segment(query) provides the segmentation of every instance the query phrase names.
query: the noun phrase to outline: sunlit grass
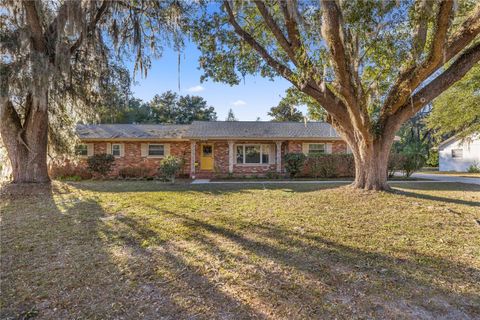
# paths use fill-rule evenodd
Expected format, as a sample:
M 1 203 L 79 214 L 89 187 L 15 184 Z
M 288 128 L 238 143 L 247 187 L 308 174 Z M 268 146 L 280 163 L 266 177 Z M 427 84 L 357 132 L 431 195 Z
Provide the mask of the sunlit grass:
M 363 317 L 396 318 L 480 317 L 480 236 L 480 186 L 442 183 L 397 184 L 391 193 L 356 192 L 336 185 L 167 185 L 156 182 L 98 182 L 54 183 L 53 191 L 41 190 L 42 194 L 35 196 L 29 192 L 4 196 L 1 205 L 2 282 L 1 315 L 15 317 L 33 309 L 40 318 L 192 318 L 340 318 Z

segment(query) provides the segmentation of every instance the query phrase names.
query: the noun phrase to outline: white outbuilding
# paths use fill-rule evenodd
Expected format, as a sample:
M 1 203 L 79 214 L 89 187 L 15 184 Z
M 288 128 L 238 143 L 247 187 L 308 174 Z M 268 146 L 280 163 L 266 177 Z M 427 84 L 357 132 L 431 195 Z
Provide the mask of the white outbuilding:
M 466 172 L 471 165 L 480 167 L 480 134 L 477 133 L 465 138 L 461 138 L 457 136 L 454 136 L 442 142 L 438 147 L 439 155 L 439 171 L 449 171 Z

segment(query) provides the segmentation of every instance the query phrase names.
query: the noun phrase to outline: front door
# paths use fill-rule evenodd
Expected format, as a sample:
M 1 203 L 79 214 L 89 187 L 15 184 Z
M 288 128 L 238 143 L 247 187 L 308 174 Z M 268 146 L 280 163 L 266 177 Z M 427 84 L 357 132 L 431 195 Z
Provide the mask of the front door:
M 213 144 L 202 144 L 201 149 L 201 170 L 213 170 L 214 166 L 213 149 Z

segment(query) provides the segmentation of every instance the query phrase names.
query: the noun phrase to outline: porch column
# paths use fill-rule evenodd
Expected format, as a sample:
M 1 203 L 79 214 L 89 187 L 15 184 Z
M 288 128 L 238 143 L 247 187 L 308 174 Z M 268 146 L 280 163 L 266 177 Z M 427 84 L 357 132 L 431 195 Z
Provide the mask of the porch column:
M 281 155 L 281 151 L 282 141 L 276 141 L 276 169 L 277 173 L 281 173 L 282 171 Z
M 234 157 L 234 142 L 232 141 L 228 141 L 229 151 L 229 173 L 233 173 Z
M 191 162 L 190 175 L 192 178 L 195 174 L 196 150 L 196 141 L 191 141 Z

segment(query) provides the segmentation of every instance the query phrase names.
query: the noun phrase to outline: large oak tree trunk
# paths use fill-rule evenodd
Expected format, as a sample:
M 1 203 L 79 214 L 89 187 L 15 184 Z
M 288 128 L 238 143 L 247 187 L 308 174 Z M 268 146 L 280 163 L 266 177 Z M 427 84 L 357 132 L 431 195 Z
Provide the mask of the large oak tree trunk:
M 368 139 L 363 138 L 359 139 L 353 137 L 361 137 L 361 132 L 356 132 L 344 135 L 345 139 L 352 149 L 355 162 L 355 179 L 351 186 L 355 188 L 369 190 L 389 190 L 390 188 L 387 182 L 388 174 L 388 164 L 390 152 L 394 139 L 396 130 L 398 129 L 399 124 L 392 124 L 385 129 L 381 135 L 375 136 L 369 136 Z
M 389 188 L 387 181 L 387 174 L 388 158 L 390 149 L 386 150 L 380 148 L 376 143 L 362 150 L 361 149 L 357 155 L 354 154 L 355 160 L 355 180 L 352 185 L 352 187 L 369 190 L 388 190 Z
M 0 132 L 12 166 L 13 183 L 45 183 L 50 181 L 47 166 L 48 121 L 47 100 L 47 95 L 45 91 L 44 93 L 34 97 L 31 93 L 27 95 L 25 106 L 25 114 L 23 124 L 18 114 L 10 101 L 2 101 L 1 105 L 0 116 L 1 125 Z

